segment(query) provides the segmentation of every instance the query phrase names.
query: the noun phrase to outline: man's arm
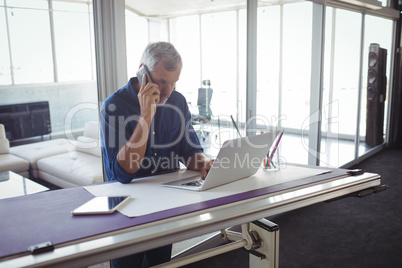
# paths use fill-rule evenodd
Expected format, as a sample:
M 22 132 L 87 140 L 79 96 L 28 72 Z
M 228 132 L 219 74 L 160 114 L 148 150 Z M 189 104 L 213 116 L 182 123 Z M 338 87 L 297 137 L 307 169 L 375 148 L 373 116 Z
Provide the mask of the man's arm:
M 119 151 L 117 155 L 117 159 L 122 169 L 126 172 L 132 174 L 136 173 L 140 167 L 145 154 L 146 149 L 148 140 L 148 136 L 150 125 L 151 120 L 141 117 L 138 122 L 131 137 L 126 143 Z
M 203 177 L 205 178 L 214 160 L 209 159 L 205 154 L 201 153 L 196 153 L 190 157 L 187 163 L 187 168 L 193 170 L 197 171 L 201 171 Z
M 139 169 L 144 157 L 147 146 L 150 127 L 151 123 L 156 111 L 156 104 L 159 103 L 159 98 L 160 92 L 156 84 L 150 83 L 146 84 L 146 76 L 143 74 L 142 80 L 143 82 L 138 94 L 139 104 L 140 102 L 141 113 L 140 118 L 130 138 L 126 143 L 119 151 L 117 155 L 117 159 L 122 169 L 128 173 L 132 174 L 136 173 Z

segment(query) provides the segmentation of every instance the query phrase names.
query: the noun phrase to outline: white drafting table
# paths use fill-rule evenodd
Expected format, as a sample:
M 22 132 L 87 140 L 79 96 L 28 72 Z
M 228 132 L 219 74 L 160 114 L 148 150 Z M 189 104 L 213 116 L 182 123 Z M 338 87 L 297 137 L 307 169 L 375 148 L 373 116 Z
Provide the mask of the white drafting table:
M 35 255 L 31 255 L 29 251 L 21 253 L 0 257 L 0 267 L 44 267 L 48 266 L 67 267 L 85 266 L 98 263 L 119 257 L 165 245 L 252 221 L 331 199 L 343 196 L 372 187 L 379 186 L 381 182 L 381 175 L 368 173 L 356 176 L 348 176 L 345 170 L 333 169 L 337 176 L 318 181 L 314 177 L 307 178 L 306 182 L 289 188 L 278 188 L 273 192 L 221 205 L 179 215 L 147 222 L 116 230 L 55 245 L 55 250 Z M 36 201 L 47 195 L 63 194 L 65 190 L 59 190 L 33 195 Z M 2 201 L 16 203 L 19 199 L 5 199 L 0 201 L 0 218 L 7 216 Z M 68 196 L 78 191 L 86 191 L 80 187 L 68 189 Z M 2 230 L 10 228 L 2 225 L 0 220 L 0 236 Z M 308 167 L 319 169 L 319 167 Z

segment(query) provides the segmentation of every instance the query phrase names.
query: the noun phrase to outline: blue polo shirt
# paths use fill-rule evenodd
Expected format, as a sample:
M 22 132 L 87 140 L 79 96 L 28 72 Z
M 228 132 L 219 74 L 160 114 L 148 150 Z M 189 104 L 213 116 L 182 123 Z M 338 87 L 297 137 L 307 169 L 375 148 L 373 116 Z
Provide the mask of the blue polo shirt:
M 105 170 L 108 181 L 115 180 L 126 184 L 136 178 L 172 170 L 179 169 L 180 166 L 179 161 L 186 164 L 190 156 L 203 151 L 197 136 L 191 124 L 191 116 L 185 97 L 180 93 L 174 90 L 165 105 L 158 105 L 156 112 L 151 124 L 145 155 L 140 168 L 135 174 L 129 174 L 123 170 L 117 160 L 117 153 L 130 138 L 138 122 L 140 113 L 140 107 L 137 93 L 133 87 L 139 80 L 135 77 L 130 79 L 127 85 L 110 95 L 102 105 L 100 114 L 102 150 Z M 134 162 L 137 156 L 133 155 L 131 160 Z

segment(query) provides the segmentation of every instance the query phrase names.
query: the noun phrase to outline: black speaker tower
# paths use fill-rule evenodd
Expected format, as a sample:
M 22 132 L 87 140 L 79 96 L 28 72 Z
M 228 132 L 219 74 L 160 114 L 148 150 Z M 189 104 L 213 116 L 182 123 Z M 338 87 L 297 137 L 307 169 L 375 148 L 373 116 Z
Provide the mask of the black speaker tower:
M 384 103 L 386 96 L 386 70 L 387 50 L 382 48 L 377 44 L 370 44 L 369 51 L 368 67 L 367 100 L 366 132 L 366 144 L 370 146 L 375 146 L 383 143 L 384 141 L 383 135 L 384 125 Z

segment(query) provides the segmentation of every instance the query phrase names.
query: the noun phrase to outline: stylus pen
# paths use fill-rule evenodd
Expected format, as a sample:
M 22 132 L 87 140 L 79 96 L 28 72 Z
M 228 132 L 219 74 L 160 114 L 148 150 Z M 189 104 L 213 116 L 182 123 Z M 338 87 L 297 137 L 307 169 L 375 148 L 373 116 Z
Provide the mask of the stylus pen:
M 272 159 L 273 159 L 273 157 L 278 147 L 280 141 L 284 132 L 284 131 L 283 129 L 279 136 L 273 149 L 269 157 Z

